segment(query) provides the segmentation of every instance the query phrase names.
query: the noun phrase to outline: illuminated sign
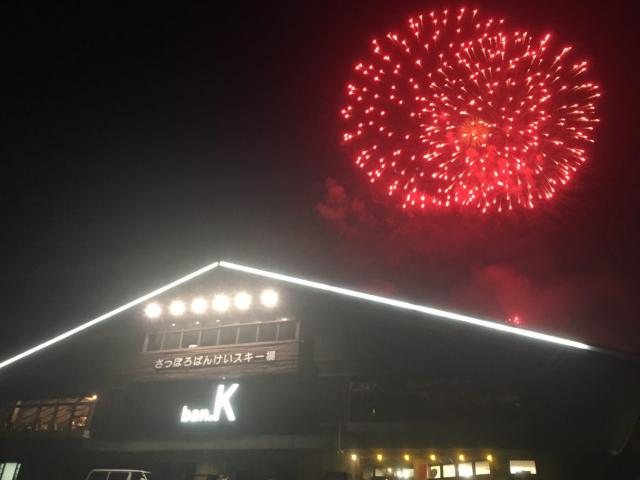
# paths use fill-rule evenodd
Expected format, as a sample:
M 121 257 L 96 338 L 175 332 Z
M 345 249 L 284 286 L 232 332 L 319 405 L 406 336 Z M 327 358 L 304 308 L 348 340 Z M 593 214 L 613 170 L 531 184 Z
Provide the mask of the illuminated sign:
M 229 422 L 234 422 L 236 418 L 231 402 L 231 398 L 238 389 L 239 384 L 231 384 L 228 389 L 225 389 L 225 385 L 221 384 L 217 386 L 216 392 L 213 398 L 212 410 L 205 408 L 199 409 L 195 408 L 193 409 L 185 405 L 182 408 L 180 419 L 181 423 L 195 423 L 216 422 L 220 421 L 223 412 Z

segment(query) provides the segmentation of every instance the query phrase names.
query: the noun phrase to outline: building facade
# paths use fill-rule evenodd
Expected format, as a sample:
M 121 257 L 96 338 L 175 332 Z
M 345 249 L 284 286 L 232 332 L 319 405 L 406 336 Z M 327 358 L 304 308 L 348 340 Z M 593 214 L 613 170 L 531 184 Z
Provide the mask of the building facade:
M 242 272 L 218 270 L 183 285 L 0 373 L 1 396 L 0 479 L 81 478 L 92 468 L 137 468 L 151 471 L 154 479 L 199 480 L 225 478 L 237 480 L 296 479 L 402 479 L 459 478 L 498 479 L 635 478 L 638 460 L 639 370 L 637 361 L 592 348 L 577 348 L 478 324 L 455 321 L 359 295 Z

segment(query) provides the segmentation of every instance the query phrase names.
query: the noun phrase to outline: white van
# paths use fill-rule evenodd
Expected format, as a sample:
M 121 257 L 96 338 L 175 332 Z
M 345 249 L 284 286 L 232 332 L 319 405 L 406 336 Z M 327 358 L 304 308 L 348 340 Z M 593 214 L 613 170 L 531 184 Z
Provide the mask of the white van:
M 151 476 L 150 472 L 141 470 L 127 469 L 94 469 L 89 472 L 85 479 L 86 480 L 151 480 Z

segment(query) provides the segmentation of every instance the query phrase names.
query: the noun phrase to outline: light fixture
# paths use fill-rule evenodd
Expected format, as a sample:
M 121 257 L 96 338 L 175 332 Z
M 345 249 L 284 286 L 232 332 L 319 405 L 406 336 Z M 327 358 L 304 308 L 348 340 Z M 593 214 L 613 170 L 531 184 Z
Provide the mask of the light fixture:
M 152 302 L 152 303 L 147 304 L 144 310 L 144 313 L 147 318 L 151 319 L 155 319 L 159 318 L 162 313 L 162 308 L 160 304 L 156 302 Z
M 87 398 L 92 401 L 96 401 L 98 399 L 98 395 L 96 394 L 94 394 Z
M 404 461 L 409 462 L 410 460 L 410 455 L 407 453 L 403 455 Z
M 378 462 L 381 462 L 383 459 L 383 455 L 379 453 L 379 454 L 376 455 L 376 458 Z
M 353 453 L 352 455 L 351 453 L 351 460 L 353 461 L 357 461 L 358 457 L 357 454 Z
M 493 456 L 490 454 L 489 453 L 486 457 L 486 460 L 490 462 L 494 461 L 493 460 Z
M 176 300 L 170 303 L 169 309 L 170 313 L 174 316 L 181 316 L 184 314 L 186 310 L 186 306 L 184 302 L 180 300 Z
M 262 305 L 268 308 L 273 308 L 277 306 L 279 302 L 279 297 L 278 292 L 272 289 L 267 289 L 262 291 L 260 298 Z
M 252 300 L 251 296 L 245 291 L 237 293 L 234 297 L 234 306 L 239 310 L 246 310 L 250 308 Z
M 431 461 L 435 462 L 437 457 L 436 456 L 435 454 L 430 454 L 429 458 L 430 458 Z
M 202 314 L 206 312 L 208 306 L 208 302 L 203 298 L 202 297 L 198 297 L 194 299 L 193 299 L 191 303 L 191 311 L 195 314 Z
M 464 454 L 460 454 L 458 457 L 459 461 L 464 461 L 465 459 L 465 458 Z
M 227 295 L 223 294 L 216 294 L 213 298 L 212 303 L 212 307 L 216 312 L 221 313 L 227 312 L 231 304 L 230 299 Z

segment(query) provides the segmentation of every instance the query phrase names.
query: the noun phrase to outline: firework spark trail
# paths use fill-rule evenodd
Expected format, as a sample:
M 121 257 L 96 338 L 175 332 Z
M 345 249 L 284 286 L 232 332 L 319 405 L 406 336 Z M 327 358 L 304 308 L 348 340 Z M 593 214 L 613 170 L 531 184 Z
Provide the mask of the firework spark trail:
M 355 164 L 365 172 L 371 183 L 382 182 L 390 195 L 399 197 L 403 208 L 453 207 L 475 207 L 483 211 L 508 211 L 517 207 L 532 208 L 540 201 L 551 199 L 559 188 L 567 184 L 585 161 L 597 121 L 595 102 L 600 95 L 599 86 L 586 79 L 587 61 L 572 59 L 572 47 L 554 47 L 550 34 L 538 38 L 525 31 L 507 31 L 503 20 L 481 19 L 477 12 L 462 8 L 412 17 L 405 33 L 389 33 L 379 40 L 374 39 L 369 59 L 356 64 L 354 78 L 347 86 L 347 103 L 341 112 L 346 125 L 342 140 Z

